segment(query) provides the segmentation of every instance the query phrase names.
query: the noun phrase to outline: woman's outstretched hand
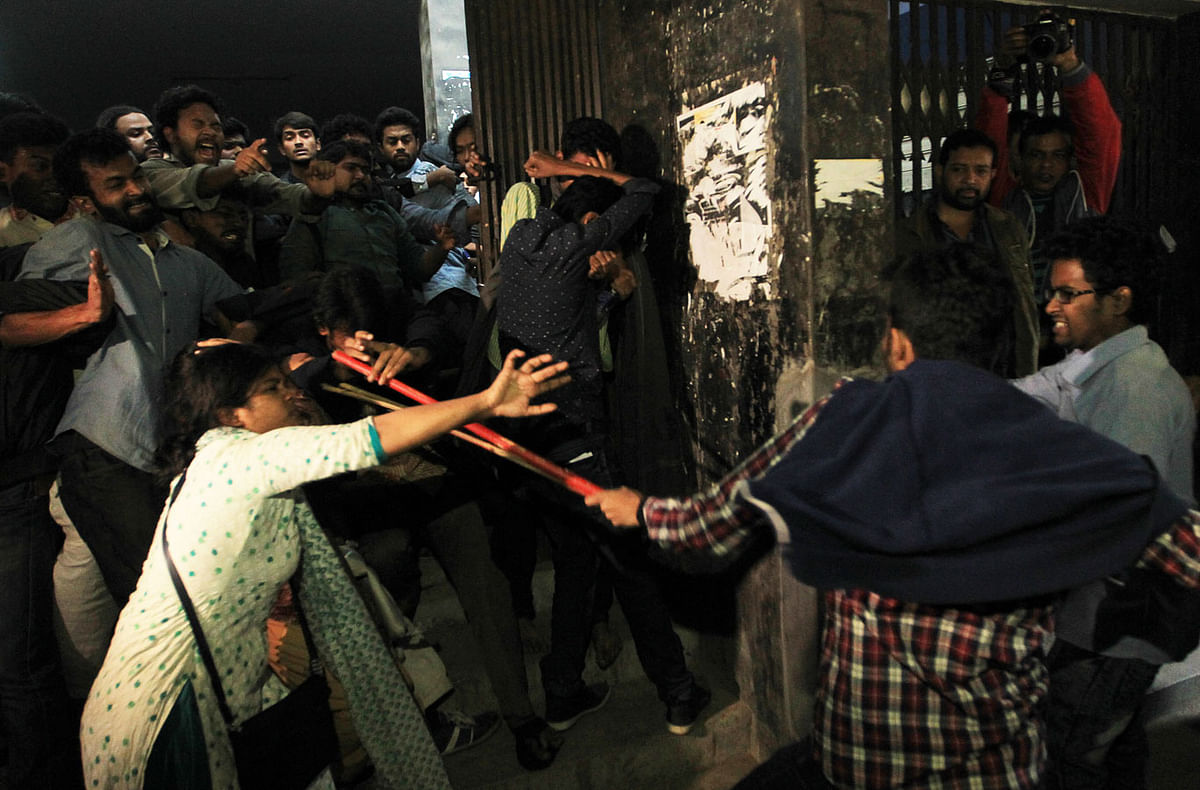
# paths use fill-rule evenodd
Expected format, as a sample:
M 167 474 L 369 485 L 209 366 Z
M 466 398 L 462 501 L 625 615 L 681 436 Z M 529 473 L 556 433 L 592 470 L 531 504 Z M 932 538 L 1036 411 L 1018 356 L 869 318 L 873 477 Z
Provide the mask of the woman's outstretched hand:
M 489 416 L 520 417 L 544 414 L 555 410 L 557 406 L 552 403 L 532 404 L 532 400 L 568 383 L 571 379 L 569 375 L 562 375 L 568 365 L 566 361 L 554 362 L 548 353 L 527 359 L 518 366 L 517 362 L 525 355 L 523 351 L 513 350 L 506 358 L 503 367 L 494 381 L 483 394 L 491 412 Z

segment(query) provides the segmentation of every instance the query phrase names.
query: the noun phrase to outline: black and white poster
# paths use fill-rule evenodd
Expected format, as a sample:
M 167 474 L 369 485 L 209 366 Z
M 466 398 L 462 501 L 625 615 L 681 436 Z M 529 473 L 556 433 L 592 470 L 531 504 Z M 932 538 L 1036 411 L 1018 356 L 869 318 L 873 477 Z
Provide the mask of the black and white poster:
M 685 208 L 689 228 L 692 257 L 700 279 L 713 284 L 717 293 L 729 299 L 748 300 L 756 283 L 764 284 L 768 270 L 768 247 L 772 225 L 771 206 L 767 189 L 767 132 L 769 113 L 765 83 L 751 83 L 721 98 L 682 113 L 677 120 L 677 130 L 682 145 L 684 181 L 689 193 Z

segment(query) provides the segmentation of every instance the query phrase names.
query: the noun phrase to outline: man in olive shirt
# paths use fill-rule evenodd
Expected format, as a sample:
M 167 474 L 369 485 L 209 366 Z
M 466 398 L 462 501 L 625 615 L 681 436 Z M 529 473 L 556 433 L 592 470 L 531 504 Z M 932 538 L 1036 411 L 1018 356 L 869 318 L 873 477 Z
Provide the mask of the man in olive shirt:
M 215 95 L 195 85 L 172 87 L 161 95 L 154 109 L 157 127 L 173 158 L 167 160 L 147 160 L 143 165 L 156 201 L 164 211 L 172 212 L 191 207 L 212 211 L 221 193 L 236 192 L 254 208 L 269 213 L 303 216 L 313 219 L 323 211 L 333 193 L 332 167 L 315 163 L 307 169 L 304 184 L 287 184 L 272 174 L 269 162 L 263 152 L 265 137 L 254 141 L 232 160 L 220 159 L 224 137 L 221 122 L 221 102 Z

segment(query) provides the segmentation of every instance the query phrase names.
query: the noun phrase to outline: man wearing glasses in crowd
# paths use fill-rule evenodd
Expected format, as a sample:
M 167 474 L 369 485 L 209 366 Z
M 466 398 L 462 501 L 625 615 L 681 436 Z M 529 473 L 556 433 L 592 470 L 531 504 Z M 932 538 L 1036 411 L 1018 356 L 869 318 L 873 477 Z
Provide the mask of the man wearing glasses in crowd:
M 1054 409 L 1060 417 L 1081 423 L 1149 458 L 1175 495 L 1194 503 L 1192 454 L 1196 415 L 1188 389 L 1158 344 L 1148 338 L 1147 326 L 1156 297 L 1160 252 L 1156 239 L 1104 216 L 1074 222 L 1047 241 L 1045 249 L 1050 265 L 1044 299 L 1054 342 L 1068 352 L 1064 360 L 1016 382 L 1017 386 Z M 1195 644 L 1200 625 L 1200 603 L 1190 598 L 1177 599 L 1137 569 L 1072 590 L 1057 612 L 1057 642 L 1047 658 L 1052 678 L 1046 711 L 1051 788 L 1143 786 L 1148 757 L 1139 709 L 1162 663 L 1181 659 Z M 1049 448 L 1050 452 L 1072 454 L 1073 447 Z M 1133 633 L 1136 637 L 1112 638 L 1119 633 Z M 1186 666 L 1200 662 L 1198 654 Z

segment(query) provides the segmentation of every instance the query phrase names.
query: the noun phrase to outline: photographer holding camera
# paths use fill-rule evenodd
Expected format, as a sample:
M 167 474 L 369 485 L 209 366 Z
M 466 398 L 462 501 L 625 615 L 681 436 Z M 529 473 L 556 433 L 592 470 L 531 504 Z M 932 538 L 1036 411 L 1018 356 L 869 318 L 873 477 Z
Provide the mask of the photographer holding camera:
M 1121 123 L 1098 76 L 1079 58 L 1074 45 L 1074 24 L 1045 9 L 1034 23 L 1009 29 L 983 92 L 975 126 L 996 141 L 1002 141 L 989 202 L 1015 214 L 1024 222 L 1031 246 L 1035 293 L 1041 293 L 1047 262 L 1040 253 L 1044 240 L 1075 219 L 1107 213 L 1116 177 L 1121 153 Z M 1010 99 L 1014 98 L 1022 62 L 1031 70 L 1035 60 L 1058 70 L 1064 111 L 1070 122 L 1051 114 L 1026 121 L 1019 134 L 1009 136 L 1008 112 Z

